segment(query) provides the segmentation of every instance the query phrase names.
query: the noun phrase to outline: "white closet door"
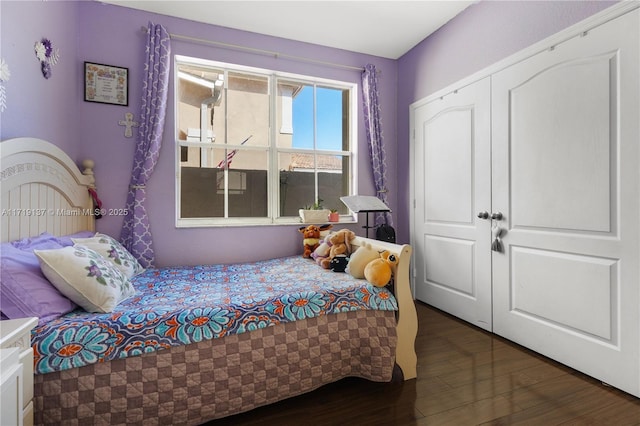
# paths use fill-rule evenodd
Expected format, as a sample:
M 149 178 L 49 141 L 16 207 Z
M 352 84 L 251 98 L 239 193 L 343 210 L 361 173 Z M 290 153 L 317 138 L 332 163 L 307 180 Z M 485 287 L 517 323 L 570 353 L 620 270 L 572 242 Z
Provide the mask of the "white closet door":
M 454 93 L 416 108 L 413 112 L 414 146 L 414 244 L 416 278 L 415 283 L 416 298 L 461 318 L 487 330 L 491 330 L 491 277 L 490 220 L 478 218 L 478 212 L 490 213 L 490 160 L 490 80 L 488 77 Z
M 639 241 L 640 229 L 639 116 L 639 42 L 638 9 L 496 74 L 492 78 L 493 209 L 505 213 L 500 225 L 508 230 L 503 239 L 505 253 L 493 253 L 494 332 L 633 394 L 640 396 L 640 304 Z

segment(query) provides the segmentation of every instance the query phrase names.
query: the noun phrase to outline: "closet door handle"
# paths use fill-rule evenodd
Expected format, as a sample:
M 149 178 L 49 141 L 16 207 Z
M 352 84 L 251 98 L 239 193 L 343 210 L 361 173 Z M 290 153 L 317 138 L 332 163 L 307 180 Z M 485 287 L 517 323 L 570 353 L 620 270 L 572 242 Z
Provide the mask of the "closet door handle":
M 500 212 L 495 212 L 491 214 L 491 219 L 500 221 L 501 220 L 503 219 L 503 214 Z
M 489 217 L 489 213 L 486 211 L 482 211 L 477 214 L 477 216 L 478 218 L 483 219 L 488 219 Z

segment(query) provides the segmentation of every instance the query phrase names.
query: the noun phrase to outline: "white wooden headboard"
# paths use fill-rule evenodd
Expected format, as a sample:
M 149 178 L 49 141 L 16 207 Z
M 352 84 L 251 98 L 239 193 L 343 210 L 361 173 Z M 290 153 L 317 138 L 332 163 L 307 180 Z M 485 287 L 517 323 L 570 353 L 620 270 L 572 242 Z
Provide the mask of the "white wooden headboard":
M 4 242 L 37 235 L 45 231 L 57 236 L 69 234 L 83 230 L 95 230 L 95 221 L 92 212 L 94 206 L 87 188 L 94 187 L 93 162 L 89 159 L 82 163 L 85 169 L 82 173 L 71 158 L 58 147 L 44 140 L 33 138 L 16 138 L 0 142 L 0 167 L 1 217 L 0 240 Z

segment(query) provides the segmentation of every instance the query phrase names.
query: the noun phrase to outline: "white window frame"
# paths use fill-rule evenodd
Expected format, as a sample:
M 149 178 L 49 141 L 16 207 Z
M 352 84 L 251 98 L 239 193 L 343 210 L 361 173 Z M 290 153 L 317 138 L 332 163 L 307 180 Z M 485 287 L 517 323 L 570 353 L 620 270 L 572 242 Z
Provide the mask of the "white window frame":
M 279 217 L 279 182 L 278 153 L 283 152 L 305 152 L 323 155 L 344 155 L 346 151 L 338 151 L 299 149 L 285 149 L 277 147 L 277 135 L 280 130 L 277 124 L 277 80 L 283 79 L 304 84 L 341 89 L 349 91 L 349 114 L 350 118 L 349 131 L 350 150 L 348 151 L 350 159 L 350 173 L 349 180 L 350 195 L 357 194 L 358 170 L 358 140 L 357 136 L 358 116 L 357 102 L 358 96 L 358 85 L 354 83 L 308 76 L 209 60 L 179 55 L 174 55 L 174 127 L 173 131 L 175 158 L 175 208 L 176 228 L 242 226 L 301 224 L 299 216 Z M 261 218 L 254 217 L 208 218 L 180 218 L 181 186 L 180 147 L 194 145 L 178 139 L 178 104 L 179 100 L 178 65 L 187 64 L 223 69 L 227 72 L 244 72 L 268 77 L 270 104 L 268 159 L 267 217 Z M 343 215 L 340 222 L 355 222 L 357 218 L 353 215 Z M 316 112 L 314 104 L 314 117 Z

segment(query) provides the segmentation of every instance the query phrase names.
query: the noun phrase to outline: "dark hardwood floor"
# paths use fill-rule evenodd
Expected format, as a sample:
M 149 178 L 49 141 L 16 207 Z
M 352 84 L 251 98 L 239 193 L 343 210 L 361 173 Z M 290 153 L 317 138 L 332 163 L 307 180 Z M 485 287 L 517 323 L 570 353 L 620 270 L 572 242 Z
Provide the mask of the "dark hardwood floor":
M 374 383 L 360 379 L 346 379 L 301 396 L 209 423 L 211 426 L 228 425 L 383 425 L 604 425 L 609 426 L 640 425 L 640 400 L 517 345 L 479 329 L 417 301 L 419 328 L 416 346 L 418 357 L 418 379 L 399 383 Z

